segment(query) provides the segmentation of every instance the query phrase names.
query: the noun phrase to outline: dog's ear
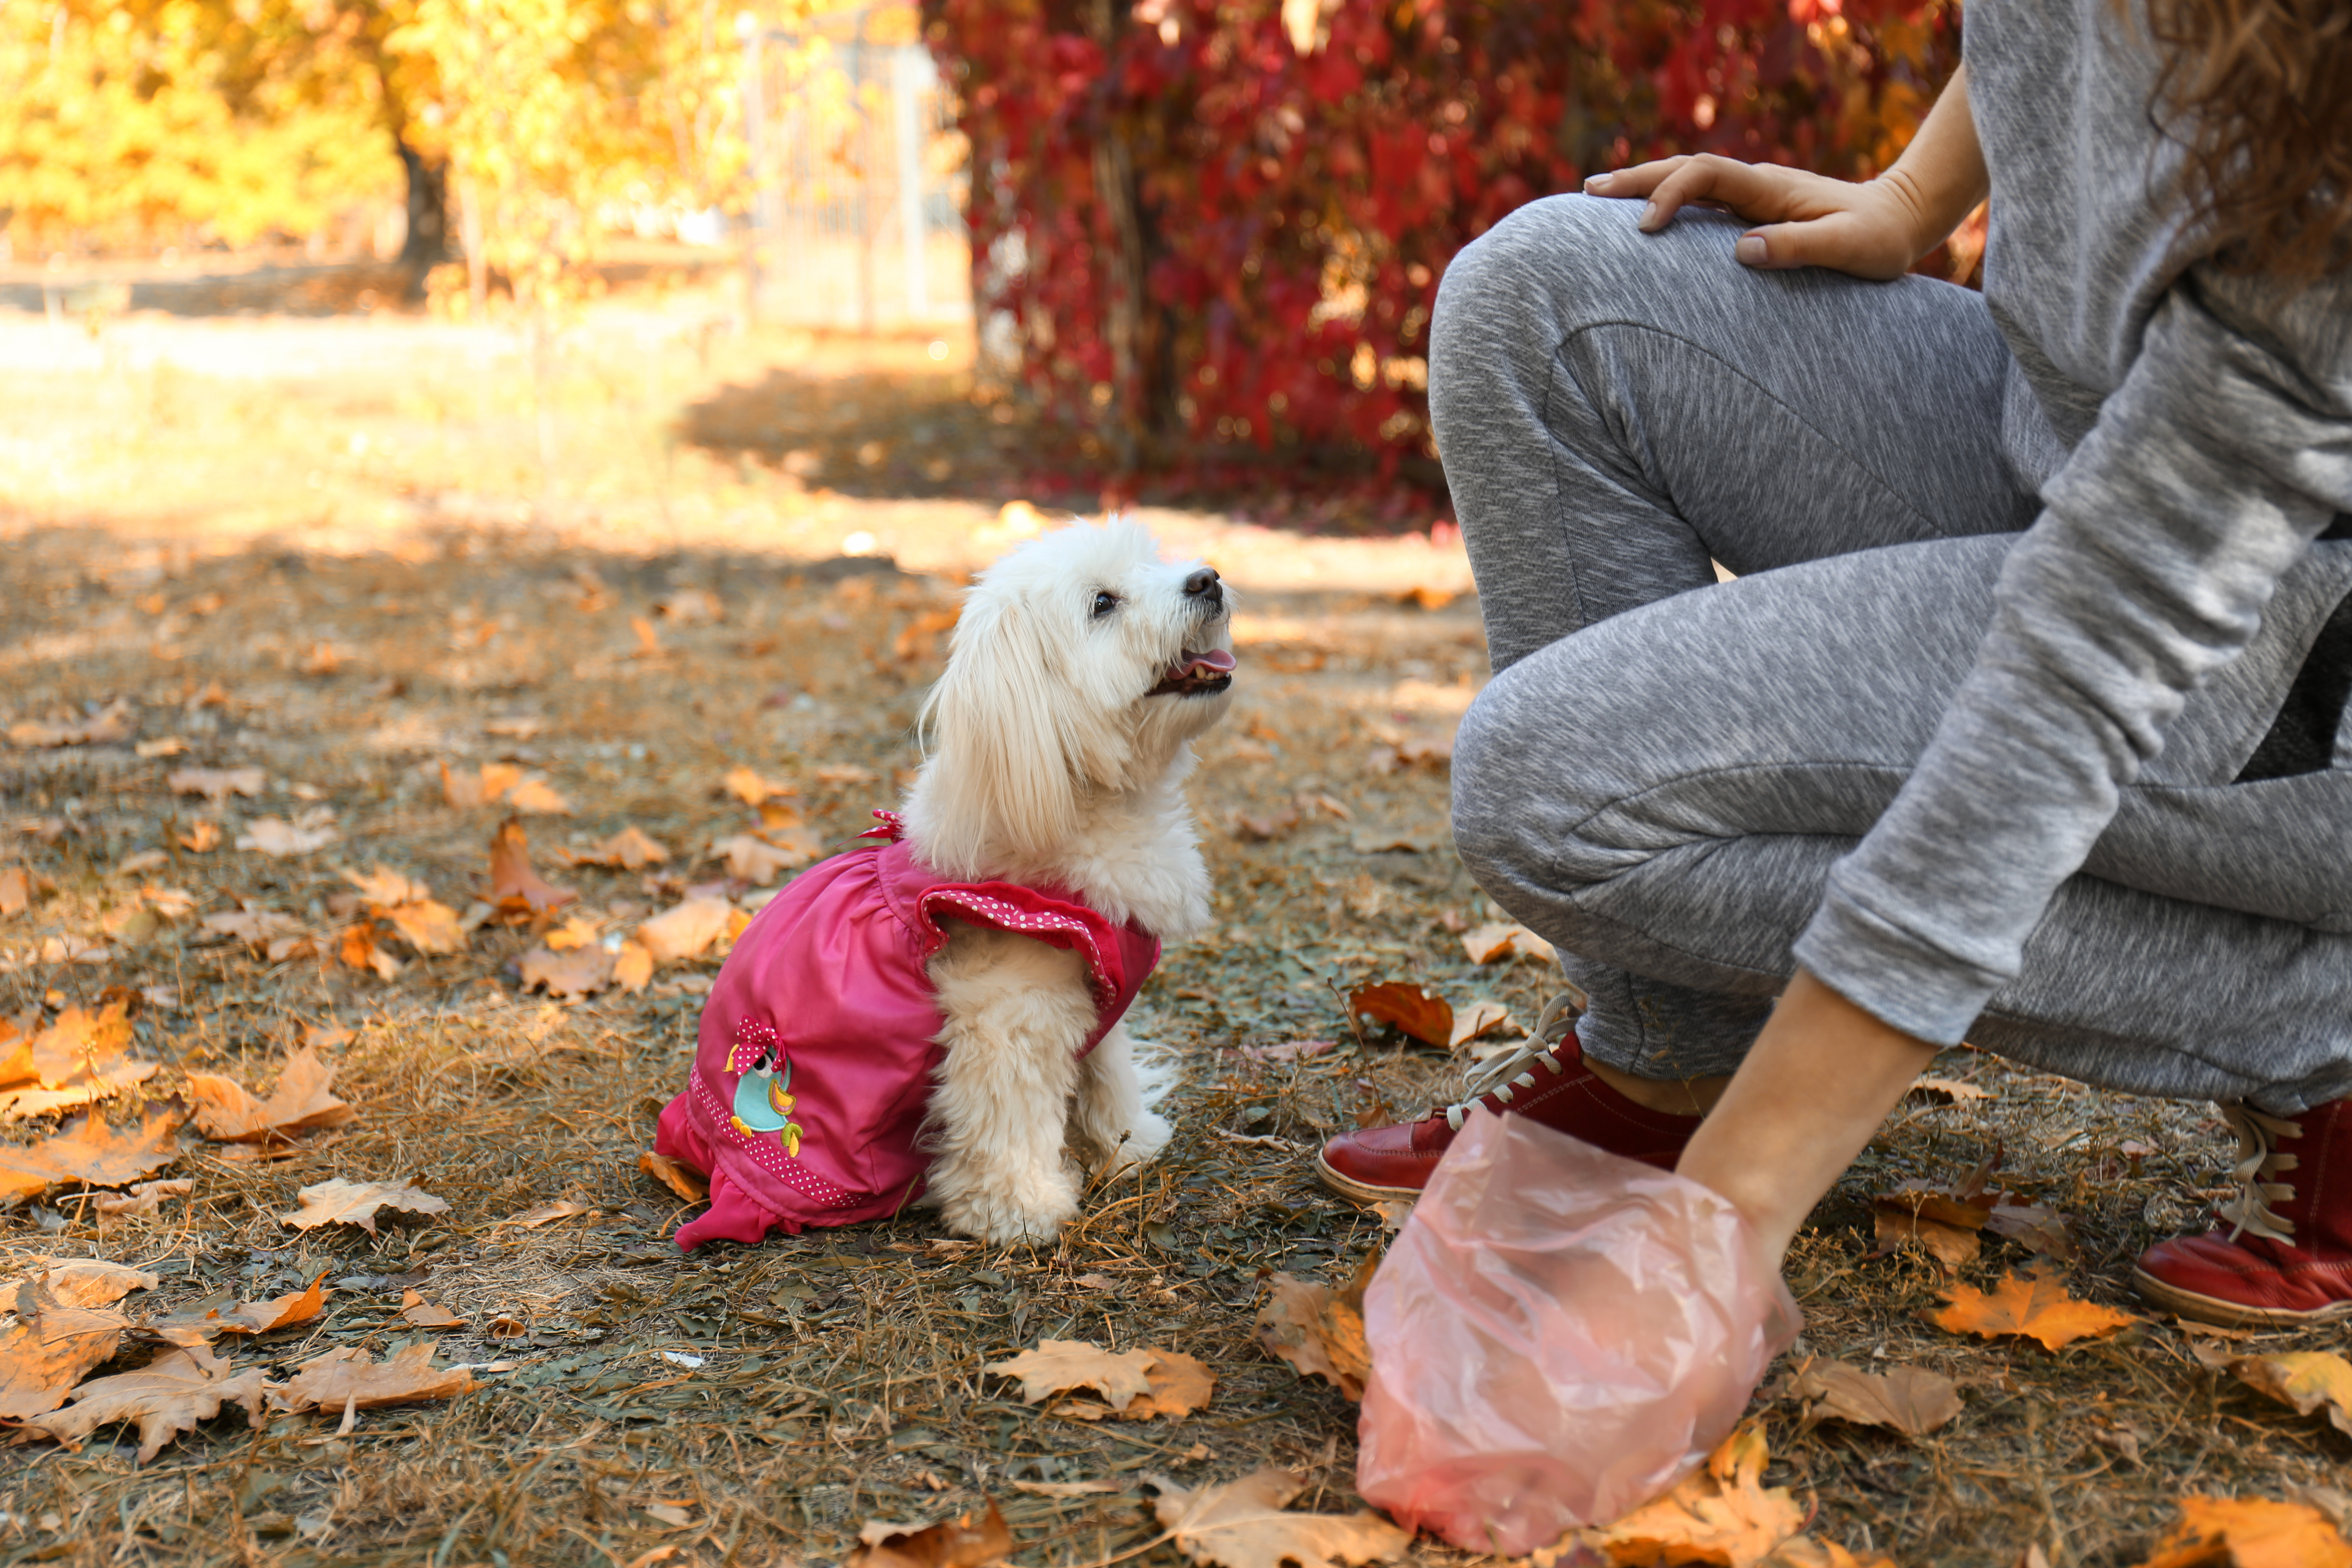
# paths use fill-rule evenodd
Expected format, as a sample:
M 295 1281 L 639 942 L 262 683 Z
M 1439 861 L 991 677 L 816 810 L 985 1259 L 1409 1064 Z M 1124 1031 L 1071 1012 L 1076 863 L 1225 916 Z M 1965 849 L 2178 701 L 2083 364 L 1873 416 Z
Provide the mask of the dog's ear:
M 919 790 L 925 850 L 936 866 L 970 876 L 991 863 L 1049 861 L 1066 847 L 1076 830 L 1076 799 L 1056 706 L 1063 690 L 1057 650 L 1023 605 L 968 606 L 955 631 L 947 667 L 925 703 L 924 720 L 931 748 Z

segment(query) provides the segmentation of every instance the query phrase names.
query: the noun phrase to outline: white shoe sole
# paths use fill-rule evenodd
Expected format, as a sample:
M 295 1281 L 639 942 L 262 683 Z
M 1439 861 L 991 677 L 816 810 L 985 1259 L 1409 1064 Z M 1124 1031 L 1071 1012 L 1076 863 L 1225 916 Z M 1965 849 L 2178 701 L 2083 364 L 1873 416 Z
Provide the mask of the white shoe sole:
M 2308 1328 L 2352 1319 L 2352 1300 L 2313 1310 L 2255 1308 L 2180 1289 L 2137 1267 L 2131 1279 L 2134 1290 L 2146 1300 L 2182 1317 L 2226 1328 L 2251 1327 Z

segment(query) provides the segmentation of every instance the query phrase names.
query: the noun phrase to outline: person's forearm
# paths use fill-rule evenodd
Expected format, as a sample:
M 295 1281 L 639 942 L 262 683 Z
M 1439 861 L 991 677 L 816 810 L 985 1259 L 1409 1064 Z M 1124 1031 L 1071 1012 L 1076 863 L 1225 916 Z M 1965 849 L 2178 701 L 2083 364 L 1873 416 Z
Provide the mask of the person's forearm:
M 1901 1034 L 1801 969 L 1717 1103 L 1694 1136 L 1675 1169 L 1730 1200 L 1755 1230 L 1775 1266 L 1805 1217 L 1874 1134 L 1886 1115 L 1936 1054 L 1935 1047 Z
M 1990 177 L 1969 103 L 1965 65 L 1957 71 L 1895 163 L 1876 181 L 1895 195 L 1911 216 L 1915 260 L 1941 244 L 1990 193 Z

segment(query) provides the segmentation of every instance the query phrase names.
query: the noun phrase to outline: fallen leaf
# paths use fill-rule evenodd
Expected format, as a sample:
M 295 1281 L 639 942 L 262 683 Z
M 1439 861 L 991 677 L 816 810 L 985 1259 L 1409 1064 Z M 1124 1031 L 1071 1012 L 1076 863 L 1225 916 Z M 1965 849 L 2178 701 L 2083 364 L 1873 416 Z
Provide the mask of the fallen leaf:
M 726 858 L 730 878 L 763 886 L 775 882 L 782 872 L 803 867 L 814 858 L 814 850 L 805 845 L 785 849 L 752 835 L 741 833 L 712 843 L 711 855 Z M 805 841 L 813 837 L 804 833 L 801 836 Z
M 2080 1248 L 2073 1238 L 2070 1219 L 2053 1209 L 2020 1200 L 2015 1194 L 2002 1194 L 1990 1214 L 1984 1228 L 2038 1255 L 2071 1264 L 2081 1257 Z
M 70 1307 L 96 1307 L 110 1305 L 135 1289 L 154 1289 L 160 1285 L 160 1276 L 133 1267 L 101 1259 L 39 1258 L 28 1260 L 38 1266 L 30 1277 L 55 1302 Z M 8 1298 L 24 1280 L 11 1280 L 0 1289 Z
M 1315 1040 L 1311 1039 L 1237 1047 L 1237 1054 L 1250 1059 L 1264 1061 L 1286 1061 L 1322 1055 L 1336 1049 L 1337 1042 L 1330 1040 Z
M 232 1374 L 226 1363 L 200 1345 L 173 1349 L 138 1371 L 91 1380 L 72 1391 L 73 1405 L 26 1425 L 24 1431 L 47 1436 L 72 1448 L 101 1426 L 135 1422 L 141 1437 L 140 1463 L 152 1459 L 171 1439 L 217 1415 L 224 1403 L 243 1405 L 255 1427 L 261 1426 L 265 1380 L 263 1369 L 252 1366 Z
M 1949 1273 L 1977 1258 L 1980 1250 L 1979 1233 L 1991 1215 L 1992 1203 L 1983 1194 L 1964 1195 L 1938 1190 L 1923 1181 L 1910 1181 L 1873 1198 L 1877 1239 L 1872 1256 L 1889 1256 L 1906 1245 L 1916 1245 L 1927 1252 Z
M 327 819 L 332 813 L 306 812 L 291 822 L 269 815 L 254 819 L 235 842 L 239 850 L 254 850 L 279 858 L 310 853 L 339 839 L 339 832 Z
M 1512 1025 L 1511 1014 L 1504 1004 L 1490 1000 L 1475 1000 L 1454 1012 L 1452 1028 L 1448 1041 L 1449 1047 L 1456 1048 Z
M 1269 1298 L 1257 1313 L 1254 1331 L 1259 1344 L 1270 1354 L 1291 1364 L 1301 1376 L 1317 1375 L 1336 1385 L 1349 1400 L 1360 1400 L 1370 1363 L 1363 1320 L 1363 1293 L 1377 1268 L 1380 1255 L 1369 1254 L 1348 1287 L 1337 1291 L 1327 1286 L 1277 1272 L 1268 1281 Z
M 529 1331 L 526 1324 L 509 1316 L 500 1314 L 493 1319 L 487 1327 L 486 1331 L 491 1339 L 505 1339 L 520 1338 Z M 702 1364 L 698 1359 L 693 1364 Z
M 1412 830 L 1400 827 L 1369 828 L 1352 834 L 1349 846 L 1357 854 L 1369 855 L 1393 853 L 1431 854 L 1447 840 L 1443 830 Z
M 667 849 L 632 825 L 584 851 L 558 850 L 558 854 L 567 864 L 597 866 L 618 869 L 636 870 L 649 865 L 665 863 L 671 858 Z
M 401 961 L 377 945 L 372 925 L 362 923 L 346 928 L 335 945 L 339 961 L 347 967 L 372 971 L 387 983 L 395 979 L 406 966 Z
M 177 835 L 178 841 L 183 847 L 194 853 L 205 853 L 216 847 L 221 841 L 222 836 L 218 825 L 207 819 L 197 819 L 191 823 L 188 829 Z
M 460 1328 L 466 1327 L 466 1321 L 444 1308 L 426 1300 L 421 1293 L 413 1289 L 404 1289 L 400 1316 L 414 1326 L 432 1330 Z
M 813 770 L 812 776 L 821 783 L 832 785 L 858 784 L 875 783 L 879 775 L 871 768 L 856 763 L 837 763 L 819 766 Z
M 355 1183 L 340 1179 L 300 1188 L 297 1195 L 303 1206 L 294 1213 L 280 1215 L 281 1224 L 306 1231 L 331 1224 L 351 1224 L 376 1236 L 376 1217 L 383 1211 L 430 1215 L 448 1213 L 449 1205 L 444 1201 L 404 1182 Z
M 1134 1399 L 1150 1394 L 1149 1373 L 1154 1352 L 1141 1350 L 1113 1353 L 1089 1342 L 1042 1340 L 1038 1346 L 1002 1362 L 987 1364 L 982 1370 L 1016 1379 L 1021 1383 L 1024 1404 L 1034 1405 L 1056 1393 L 1082 1387 L 1095 1389 L 1112 1410 L 1124 1413 Z
M 93 1205 L 100 1215 L 109 1217 L 126 1217 L 155 1215 L 161 1213 L 161 1202 L 166 1198 L 189 1196 L 193 1191 L 193 1179 L 159 1180 L 136 1184 L 128 1188 L 129 1196 L 100 1196 Z
M 575 891 L 550 885 L 539 877 L 530 861 L 528 837 L 519 819 L 510 817 L 502 823 L 494 837 L 490 852 L 491 897 L 498 918 L 509 923 L 524 923 L 577 900 Z
M 756 809 L 772 797 L 798 795 L 794 786 L 768 780 L 749 767 L 740 766 L 729 770 L 722 780 L 721 790 Z
M 551 995 L 572 1000 L 593 994 L 610 985 L 615 965 L 615 955 L 594 943 L 559 953 L 541 946 L 524 954 L 517 961 L 524 992 L 541 987 Z
M 1916 1080 L 1906 1092 L 1906 1096 L 1930 1100 L 1940 1100 L 1945 1103 L 1962 1104 L 1991 1098 L 1990 1091 L 1963 1081 L 1936 1077 L 1923 1077 Z
M 2324 1408 L 2331 1424 L 2340 1431 L 2352 1435 L 2352 1364 L 2340 1355 L 2320 1352 L 2285 1352 L 2231 1358 L 2224 1363 L 2230 1375 L 2306 1416 Z
M 1119 1414 L 1130 1421 L 1161 1416 L 1180 1420 L 1210 1404 L 1213 1392 L 1215 1377 L 1203 1362 L 1182 1352 L 1153 1349 L 1147 1352 L 1152 1359 L 1147 1373 L 1149 1392 L 1131 1400 L 1123 1412 L 1112 1412 L 1108 1405 L 1098 1407 L 1106 1414 Z
M 1790 1375 L 1783 1390 L 1788 1396 L 1811 1402 L 1805 1419 L 1808 1427 L 1826 1418 L 1887 1427 L 1912 1437 L 1921 1436 L 1957 1417 L 1964 1408 L 1951 1379 L 1925 1369 L 1901 1365 L 1891 1366 L 1884 1375 L 1871 1373 L 1844 1362 L 1813 1360 Z
M 438 766 L 445 799 L 453 810 L 470 810 L 494 803 L 522 781 L 521 769 L 504 763 L 486 763 L 479 771 L 452 770 L 445 760 Z
M 371 872 L 363 874 L 346 868 L 340 874 L 358 890 L 371 910 L 377 912 L 400 905 L 425 901 L 432 898 L 431 889 L 425 884 L 389 869 L 379 861 Z
M 1362 986 L 1350 994 L 1348 1005 L 1351 1016 L 1392 1026 L 1407 1037 L 1441 1048 L 1450 1048 L 1454 1031 L 1454 1010 L 1444 999 L 1419 985 L 1392 982 Z
M 689 1203 L 700 1203 L 708 1197 L 708 1184 L 701 1175 L 675 1159 L 650 1152 L 639 1154 L 637 1164 L 640 1171 L 655 1177 L 678 1196 Z
M 128 1005 L 116 1000 L 93 1010 L 71 1005 L 61 1010 L 50 1025 L 26 1038 L 26 1076 L 49 1088 L 60 1088 L 78 1079 L 106 1074 L 119 1062 L 132 1040 Z M 17 1080 L 1 1076 L 0 1082 Z
M 281 938 L 292 936 L 302 930 L 300 922 L 278 911 L 260 910 L 241 910 L 204 916 L 199 923 L 207 931 L 242 941 L 257 952 L 266 950 L 270 943 Z
M 257 1101 L 235 1080 L 221 1076 L 190 1073 L 187 1082 L 196 1128 L 206 1136 L 226 1142 L 283 1141 L 299 1133 L 343 1125 L 357 1118 L 358 1110 L 329 1092 L 336 1069 L 320 1059 L 315 1047 L 306 1047 L 289 1059 L 268 1101 Z
M 2179 1499 L 2181 1518 L 2160 1540 L 2141 1568 L 2352 1568 L 2352 1547 L 2337 1529 L 2316 1507 L 2258 1499 L 2235 1500 L 2192 1495 Z
M 271 1407 L 281 1411 L 365 1409 L 450 1397 L 472 1390 L 476 1382 L 465 1367 L 431 1365 L 437 1347 L 429 1341 L 418 1341 L 400 1350 L 382 1363 L 374 1363 L 365 1350 L 356 1347 L 338 1349 L 301 1364 L 289 1383 L 268 1393 Z
M 1248 840 L 1267 841 L 1278 839 L 1297 827 L 1302 818 L 1297 807 L 1283 807 L 1263 815 L 1237 812 L 1234 819 L 1237 835 Z
M 242 1303 L 216 1314 L 219 1331 L 233 1334 L 259 1334 L 308 1322 L 320 1315 L 327 1299 L 335 1293 L 321 1288 L 326 1275 L 322 1272 L 303 1290 L 257 1302 Z
M 802 826 L 804 819 L 799 810 L 782 800 L 770 800 L 756 807 L 760 819 L 760 833 L 773 839 L 785 829 Z
M 1956 1282 L 1946 1290 L 1949 1305 L 1929 1315 L 1929 1320 L 1943 1329 L 1988 1338 L 2014 1334 L 2033 1339 L 2053 1352 L 2078 1340 L 2110 1334 L 2137 1321 L 2128 1314 L 2072 1297 L 2057 1280 L 2039 1274 L 2021 1278 L 2005 1273 L 1990 1294 Z
M 454 909 L 439 902 L 426 900 L 381 910 L 376 912 L 421 954 L 448 954 L 463 951 L 467 944 L 466 933 Z
M 1783 1542 L 1760 1563 L 1758 1568 L 1898 1568 L 1893 1558 L 1873 1551 L 1860 1557 L 1835 1542 L 1822 1541 L 1810 1535 L 1801 1535 Z M 2019 1563 L 2018 1568 L 2049 1568 L 2046 1559 Z
M 1368 1510 L 1348 1515 L 1290 1513 L 1284 1510 L 1306 1486 L 1302 1478 L 1284 1469 L 1262 1468 L 1233 1482 L 1189 1490 L 1159 1475 L 1149 1478 L 1160 1493 L 1154 1505 L 1158 1521 L 1178 1547 L 1197 1563 L 1223 1568 L 1322 1568 L 1396 1560 L 1405 1555 L 1412 1535 Z
M 923 1528 L 870 1521 L 860 1531 L 860 1544 L 845 1558 L 845 1568 L 979 1568 L 1000 1561 L 1014 1550 L 1012 1537 L 993 1500 L 988 1500 L 983 1510 L 972 1510 Z
M 737 910 L 722 899 L 693 898 L 637 926 L 634 939 L 656 964 L 677 962 L 697 957 L 725 935 Z
M 596 1212 L 590 1205 L 572 1200 L 560 1200 L 537 1205 L 499 1222 L 499 1226 L 512 1226 L 526 1229 L 531 1229 L 562 1219 L 582 1215 L 591 1215 Z
M 506 793 L 506 804 L 510 810 L 522 815 L 572 815 L 573 808 L 567 799 L 542 779 L 526 778 L 514 785 Z
M 1462 944 L 1472 962 L 1483 965 L 1523 956 L 1548 962 L 1555 955 L 1551 944 L 1523 925 L 1513 922 L 1496 922 L 1476 926 L 1461 936 Z
M 128 698 L 118 698 L 98 712 L 84 719 L 56 725 L 29 721 L 11 725 L 8 737 L 17 746 L 28 748 L 49 748 L 94 743 L 119 743 L 131 738 L 137 727 Z
M 21 1419 L 42 1415 L 59 1406 L 84 1373 L 114 1356 L 122 1333 L 132 1325 L 109 1305 L 74 1305 L 58 1300 L 37 1279 L 17 1283 L 10 1303 L 16 1320 L 0 1330 L 0 1417 Z
M 151 1174 L 179 1158 L 175 1136 L 181 1120 L 168 1110 L 156 1111 L 134 1132 L 118 1134 L 110 1130 L 95 1104 L 83 1120 L 40 1144 L 29 1147 L 0 1147 L 0 1205 L 42 1196 L 59 1184 L 78 1181 L 92 1186 L 118 1187 Z
M 625 992 L 632 994 L 641 991 L 651 979 L 654 970 L 654 961 L 650 952 L 641 942 L 632 939 L 625 942 L 617 957 L 613 973 L 614 983 Z
M 1666 1494 L 1606 1527 L 1575 1532 L 1575 1538 L 1601 1554 L 1604 1562 L 1626 1566 L 1676 1563 L 1759 1564 L 1802 1527 L 1809 1512 L 1785 1488 L 1763 1488 L 1759 1481 L 1769 1456 L 1761 1427 L 1752 1421 L 1739 1428 L 1710 1456 L 1705 1467 Z
M 32 886 L 29 873 L 23 867 L 10 867 L 0 870 L 0 919 L 21 913 L 30 907 L 32 900 Z

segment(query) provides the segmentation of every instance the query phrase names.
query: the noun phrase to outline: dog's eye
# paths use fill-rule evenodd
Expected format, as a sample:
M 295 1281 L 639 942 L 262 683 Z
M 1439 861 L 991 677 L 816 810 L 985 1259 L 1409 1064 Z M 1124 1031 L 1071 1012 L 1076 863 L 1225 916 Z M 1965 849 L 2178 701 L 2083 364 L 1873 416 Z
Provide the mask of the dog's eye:
M 1118 596 L 1108 591 L 1098 591 L 1092 603 L 1091 615 L 1093 618 L 1102 618 L 1111 614 L 1121 604 Z

